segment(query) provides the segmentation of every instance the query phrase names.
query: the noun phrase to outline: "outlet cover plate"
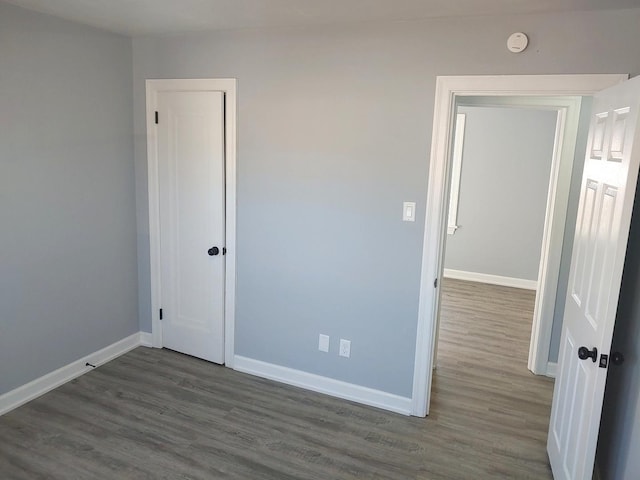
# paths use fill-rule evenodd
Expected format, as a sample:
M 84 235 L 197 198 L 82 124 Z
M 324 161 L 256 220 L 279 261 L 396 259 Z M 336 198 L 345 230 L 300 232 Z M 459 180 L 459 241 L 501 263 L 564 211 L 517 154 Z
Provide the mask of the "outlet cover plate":
M 340 346 L 339 355 L 348 358 L 350 357 L 350 347 L 351 343 L 350 340 L 340 339 Z
M 320 334 L 319 337 L 318 349 L 323 352 L 329 352 L 329 348 L 330 338 L 328 335 Z

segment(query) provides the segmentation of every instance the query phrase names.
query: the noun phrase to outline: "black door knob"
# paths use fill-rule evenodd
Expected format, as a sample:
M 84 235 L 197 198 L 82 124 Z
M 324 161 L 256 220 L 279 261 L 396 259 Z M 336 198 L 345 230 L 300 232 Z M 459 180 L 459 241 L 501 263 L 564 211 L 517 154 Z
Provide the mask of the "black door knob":
M 594 363 L 596 362 L 598 352 L 596 347 L 595 347 L 591 350 L 583 346 L 578 349 L 578 355 L 581 360 L 585 360 L 589 358 L 591 358 Z
M 624 355 L 620 352 L 613 352 L 611 355 L 611 362 L 615 365 L 619 365 L 623 364 L 624 360 Z
M 210 256 L 214 256 L 219 254 L 219 248 L 214 246 L 208 250 L 208 255 Z

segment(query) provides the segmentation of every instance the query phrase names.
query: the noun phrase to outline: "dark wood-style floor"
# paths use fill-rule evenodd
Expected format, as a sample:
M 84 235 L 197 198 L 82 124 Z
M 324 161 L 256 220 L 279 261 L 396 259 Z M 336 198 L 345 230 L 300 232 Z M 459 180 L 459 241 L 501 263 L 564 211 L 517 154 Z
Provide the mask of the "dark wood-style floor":
M 166 350 L 137 349 L 9 413 L 0 418 L 0 479 L 280 479 L 551 479 L 545 449 L 553 381 L 530 375 L 525 367 L 534 295 L 527 291 L 449 280 L 443 284 L 443 303 L 438 368 L 435 376 L 431 414 L 427 419 L 406 417 L 260 379 Z

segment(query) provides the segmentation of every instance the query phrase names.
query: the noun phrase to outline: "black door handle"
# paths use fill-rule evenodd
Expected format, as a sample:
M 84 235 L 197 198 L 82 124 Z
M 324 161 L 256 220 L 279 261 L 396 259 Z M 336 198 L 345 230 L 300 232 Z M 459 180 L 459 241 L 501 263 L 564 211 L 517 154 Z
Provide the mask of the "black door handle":
M 620 352 L 615 352 L 611 354 L 611 362 L 615 365 L 622 365 L 624 361 L 624 355 Z
M 208 250 L 208 254 L 209 256 L 213 256 L 218 255 L 220 251 L 219 248 L 214 246 Z
M 596 362 L 598 352 L 596 347 L 595 347 L 591 350 L 583 346 L 578 349 L 578 355 L 581 360 L 585 360 L 589 358 L 591 358 L 594 363 Z

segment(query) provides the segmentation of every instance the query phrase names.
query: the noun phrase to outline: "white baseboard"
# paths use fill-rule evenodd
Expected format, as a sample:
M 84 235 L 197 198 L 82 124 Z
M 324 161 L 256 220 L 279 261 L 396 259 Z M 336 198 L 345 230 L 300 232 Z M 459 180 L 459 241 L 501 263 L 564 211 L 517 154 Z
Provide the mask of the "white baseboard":
M 0 396 L 0 416 L 52 390 L 94 369 L 85 363 L 90 363 L 96 366 L 104 364 L 118 357 L 139 346 L 144 345 L 141 332 L 134 334 L 58 369 Z
M 344 399 L 410 416 L 412 407 L 412 399 L 369 388 L 309 373 L 256 360 L 236 355 L 234 359 L 234 370 L 306 389 Z
M 153 347 L 153 334 L 148 332 L 142 332 L 142 331 L 139 333 L 140 337 L 140 345 L 142 346 L 149 347 Z
M 305 372 L 235 355 L 234 360 L 234 369 L 246 373 L 333 396 L 406 415 L 411 415 L 412 399 L 369 388 Z M 98 366 L 102 365 L 122 355 L 139 346 L 152 347 L 152 334 L 145 332 L 138 332 L 100 350 L 86 356 L 15 389 L 0 396 L 0 416 L 80 376 L 92 370 L 86 363 Z
M 477 282 L 510 287 L 533 290 L 537 290 L 538 286 L 538 282 L 534 280 L 523 279 L 517 278 L 500 276 L 473 272 L 463 271 L 445 268 L 443 274 L 445 278 L 449 278 Z
M 547 365 L 546 376 L 552 378 L 556 378 L 557 368 L 557 363 L 555 362 L 548 362 Z

